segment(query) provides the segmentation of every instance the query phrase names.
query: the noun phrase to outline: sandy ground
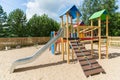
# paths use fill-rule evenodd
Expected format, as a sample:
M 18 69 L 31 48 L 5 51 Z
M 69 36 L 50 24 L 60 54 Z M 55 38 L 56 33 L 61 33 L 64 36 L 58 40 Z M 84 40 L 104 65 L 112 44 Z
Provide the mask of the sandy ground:
M 62 57 L 59 53 L 59 55 L 52 55 L 48 48 L 41 56 L 31 63 L 30 63 L 20 66 L 17 67 L 14 73 L 10 74 L 9 71 L 11 66 L 14 61 L 20 58 L 23 58 L 31 55 L 38 50 L 35 46 L 32 47 L 28 47 L 24 48 L 16 49 L 5 51 L 0 51 L 0 80 L 120 80 L 120 48 L 109 48 L 109 54 L 111 54 L 111 55 L 110 59 L 106 59 L 98 60 L 98 61 L 101 65 L 105 71 L 107 73 L 105 74 L 100 74 L 86 78 L 84 74 L 78 61 L 72 62 L 70 64 L 66 64 L 68 63 L 62 61 Z M 42 45 L 38 47 L 40 47 L 40 48 L 44 45 Z M 88 45 L 87 47 L 89 47 Z

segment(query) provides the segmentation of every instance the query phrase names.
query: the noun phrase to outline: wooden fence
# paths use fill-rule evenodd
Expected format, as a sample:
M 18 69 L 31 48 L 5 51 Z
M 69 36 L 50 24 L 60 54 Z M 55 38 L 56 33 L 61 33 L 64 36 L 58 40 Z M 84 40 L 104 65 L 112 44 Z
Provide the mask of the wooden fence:
M 120 47 L 120 37 L 109 37 L 109 46 L 111 46 Z
M 0 38 L 0 49 L 5 49 L 6 46 L 13 47 L 13 48 L 18 46 L 22 47 L 20 46 L 28 46 L 38 44 L 43 44 L 47 43 L 50 39 L 50 37 L 25 37 L 21 38 Z
M 24 46 L 28 46 L 38 44 L 43 44 L 47 43 L 50 39 L 50 37 L 25 37 L 23 38 L 0 38 L 0 50 L 5 49 L 6 45 L 7 46 L 15 48 L 18 46 L 21 46 L 19 47 Z M 120 37 L 109 37 L 109 46 L 114 46 L 118 47 L 119 46 L 120 48 Z

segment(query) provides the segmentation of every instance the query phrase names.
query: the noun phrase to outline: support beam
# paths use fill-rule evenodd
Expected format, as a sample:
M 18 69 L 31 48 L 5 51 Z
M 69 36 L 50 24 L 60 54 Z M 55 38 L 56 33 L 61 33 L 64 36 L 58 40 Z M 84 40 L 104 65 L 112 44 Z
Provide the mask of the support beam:
M 106 57 L 108 60 L 108 14 L 106 17 L 106 38 L 107 36 L 106 41 Z
M 72 36 L 73 38 L 73 30 L 74 28 L 73 27 L 72 16 L 70 16 L 70 22 L 72 26 L 71 30 Z M 72 61 L 74 58 L 74 52 L 72 48 Z
M 78 25 L 79 29 L 82 29 L 91 28 L 89 29 L 94 28 L 98 26 L 91 26 L 93 27 L 89 26 L 79 26 Z
M 83 33 L 89 32 L 92 30 L 98 29 L 100 27 L 96 26 L 91 26 L 93 27 L 89 26 L 91 27 L 88 26 L 88 27 L 78 32 L 82 33 L 85 32 Z M 90 28 L 90 31 L 89 30 Z
M 70 34 L 72 38 L 73 36 L 73 25 L 72 20 L 72 16 L 70 16 L 70 20 L 71 28 L 71 34 Z
M 99 28 L 100 27 L 96 27 L 94 28 L 86 31 L 83 33 L 87 33 L 95 30 Z
M 80 31 L 78 32 L 81 33 L 82 33 L 90 29 L 89 27 Z
M 93 40 L 91 40 L 91 52 L 91 56 L 93 53 Z M 93 38 L 93 30 L 91 30 L 91 39 Z M 93 20 L 91 20 L 91 28 L 93 25 Z
M 99 59 L 101 59 L 101 18 L 99 16 L 98 21 L 98 27 L 99 25 L 98 34 L 99 39 L 98 42 L 99 40 L 98 47 L 98 51 Z
M 68 39 L 69 35 L 69 30 L 68 25 L 69 19 L 68 21 L 69 17 L 69 15 L 70 14 L 66 13 L 66 30 L 67 34 L 66 39 L 67 37 L 67 44 L 66 42 L 67 46 L 66 44 L 67 54 L 67 63 L 69 64 L 70 63 L 69 56 L 69 43 Z
M 63 62 L 64 60 L 64 42 L 62 37 L 61 39 L 61 43 L 62 41 L 61 46 L 62 58 Z M 63 15 L 61 18 L 61 27 L 63 27 Z
M 76 13 L 77 15 L 77 23 L 79 23 L 79 18 L 80 16 L 78 12 Z M 79 37 L 79 27 L 77 25 L 77 37 Z

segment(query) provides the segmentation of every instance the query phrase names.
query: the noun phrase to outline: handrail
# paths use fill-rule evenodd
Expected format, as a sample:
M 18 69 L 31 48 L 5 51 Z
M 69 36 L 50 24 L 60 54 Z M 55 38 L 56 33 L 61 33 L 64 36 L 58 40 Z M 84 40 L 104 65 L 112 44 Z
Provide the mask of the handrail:
M 95 30 L 99 28 L 98 26 L 94 27 L 89 27 L 80 31 L 79 33 L 85 33 Z
M 92 29 L 91 29 L 83 33 L 87 33 L 95 30 L 101 27 L 97 27 Z

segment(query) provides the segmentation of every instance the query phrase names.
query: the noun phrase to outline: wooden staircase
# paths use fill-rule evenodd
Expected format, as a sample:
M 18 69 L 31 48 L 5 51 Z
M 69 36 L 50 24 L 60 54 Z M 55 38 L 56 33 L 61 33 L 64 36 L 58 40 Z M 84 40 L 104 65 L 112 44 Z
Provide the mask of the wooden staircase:
M 77 59 L 79 62 L 81 66 L 86 77 L 87 77 L 101 73 L 105 73 L 104 69 L 100 66 L 98 62 L 95 60 L 91 54 L 91 51 L 90 50 L 86 50 L 84 45 L 81 43 L 80 43 L 78 39 L 76 40 L 70 40 L 71 45 L 73 50 L 74 50 L 75 55 L 76 53 Z

